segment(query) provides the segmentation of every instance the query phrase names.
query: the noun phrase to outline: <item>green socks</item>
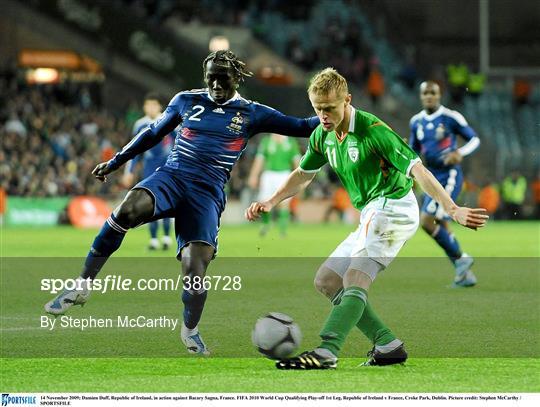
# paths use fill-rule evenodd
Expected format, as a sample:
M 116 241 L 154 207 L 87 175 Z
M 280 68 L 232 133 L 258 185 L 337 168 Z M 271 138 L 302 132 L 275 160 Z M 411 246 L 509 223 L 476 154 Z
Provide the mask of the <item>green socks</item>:
M 393 333 L 378 316 L 373 309 L 369 301 L 366 305 L 361 317 L 356 325 L 367 338 L 375 345 L 385 345 L 396 339 L 396 337 Z M 344 291 L 343 289 L 340 289 L 331 300 L 332 304 L 335 306 L 340 304 Z
M 263 212 L 261 215 L 261 219 L 263 224 L 266 225 L 268 225 L 270 222 L 271 217 L 271 213 L 267 212 Z
M 352 286 L 344 289 L 340 304 L 334 306 L 320 334 L 322 341 L 320 348 L 327 349 L 337 356 L 343 345 L 346 337 L 350 331 L 359 321 L 364 311 L 367 301 L 367 291 L 358 287 Z
M 279 229 L 281 234 L 284 235 L 286 234 L 289 221 L 289 210 L 287 209 L 280 209 L 278 215 L 278 223 Z
M 375 345 L 385 345 L 396 339 L 396 337 L 392 332 L 382 321 L 377 315 L 369 303 L 368 303 L 365 308 L 363 313 L 360 319 L 356 325 L 369 340 Z

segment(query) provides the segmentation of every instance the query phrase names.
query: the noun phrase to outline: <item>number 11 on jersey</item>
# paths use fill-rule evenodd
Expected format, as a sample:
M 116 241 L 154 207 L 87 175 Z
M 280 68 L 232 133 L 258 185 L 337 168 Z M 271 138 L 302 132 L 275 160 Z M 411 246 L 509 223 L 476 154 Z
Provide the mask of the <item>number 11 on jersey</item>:
M 328 161 L 331 167 L 335 168 L 337 167 L 337 163 L 336 152 L 335 148 L 328 148 L 326 149 L 326 153 L 328 160 Z

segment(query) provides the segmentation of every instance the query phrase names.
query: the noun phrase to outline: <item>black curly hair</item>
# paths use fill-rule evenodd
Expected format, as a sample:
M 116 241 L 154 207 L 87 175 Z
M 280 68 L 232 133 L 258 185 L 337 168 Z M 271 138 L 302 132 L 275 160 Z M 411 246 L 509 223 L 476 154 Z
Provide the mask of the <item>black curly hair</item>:
M 213 52 L 208 55 L 203 62 L 203 71 L 206 76 L 206 71 L 207 63 L 210 61 L 219 66 L 232 67 L 235 73 L 235 76 L 238 82 L 242 82 L 246 79 L 244 78 L 253 76 L 253 73 L 246 68 L 246 63 L 239 59 L 232 51 L 226 50 L 222 50 Z

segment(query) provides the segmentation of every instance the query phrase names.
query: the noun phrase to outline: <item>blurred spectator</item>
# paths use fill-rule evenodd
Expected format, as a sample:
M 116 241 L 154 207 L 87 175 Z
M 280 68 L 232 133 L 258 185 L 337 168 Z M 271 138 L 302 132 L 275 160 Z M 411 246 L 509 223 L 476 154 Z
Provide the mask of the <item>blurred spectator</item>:
M 535 219 L 540 219 L 540 170 L 537 174 L 536 179 L 533 181 L 532 186 L 532 192 L 533 200 L 535 207 Z
M 141 117 L 142 112 L 138 105 L 136 101 L 132 100 L 129 105 L 127 110 L 125 114 L 125 118 L 126 125 L 128 129 L 131 129 L 136 121 L 137 121 L 139 117 Z
M 503 180 L 501 187 L 501 194 L 504 205 L 503 210 L 503 215 L 505 219 L 522 219 L 522 206 L 525 200 L 527 188 L 527 182 L 525 177 L 517 170 L 513 170 L 510 175 Z
M 417 78 L 417 72 L 416 67 L 412 61 L 408 61 L 402 68 L 399 74 L 399 78 L 404 84 L 407 88 L 411 90 L 415 89 Z
M 466 90 L 469 74 L 469 70 L 466 64 L 461 63 L 457 65 L 453 64 L 449 64 L 447 67 L 447 74 L 448 82 L 450 86 L 450 94 L 453 102 L 458 104 L 462 103 Z
M 486 79 L 485 74 L 481 73 L 471 73 L 468 78 L 468 94 L 471 96 L 476 97 L 480 96 L 483 92 L 485 87 Z
M 1 186 L 0 187 L 0 225 L 2 224 L 2 220 L 5 213 L 6 213 L 7 207 L 6 202 L 7 204 L 7 198 L 5 189 Z
M 309 69 L 309 59 L 307 51 L 301 44 L 299 38 L 295 33 L 289 39 L 286 46 L 286 55 L 289 60 L 298 65 Z
M 369 95 L 373 104 L 373 105 L 377 105 L 379 100 L 383 96 L 385 89 L 384 79 L 381 73 L 376 65 L 372 66 L 372 67 L 368 77 L 367 82 L 366 88 Z
M 478 197 L 478 207 L 486 209 L 487 213 L 492 216 L 496 213 L 499 207 L 500 203 L 500 194 L 498 190 L 497 185 L 489 181 L 480 191 Z
M 332 202 L 326 211 L 324 217 L 324 222 L 329 222 L 331 215 L 335 212 L 338 214 L 339 220 L 343 221 L 347 212 L 352 206 L 349 196 L 345 189 L 341 186 L 338 186 L 335 190 L 332 197 Z
M 11 133 L 17 134 L 21 136 L 26 136 L 27 132 L 26 128 L 15 113 L 11 113 L 9 120 L 5 123 L 5 131 Z
M 514 101 L 517 106 L 521 106 L 529 103 L 530 97 L 532 90 L 532 86 L 530 82 L 524 78 L 520 78 L 515 80 L 513 89 Z

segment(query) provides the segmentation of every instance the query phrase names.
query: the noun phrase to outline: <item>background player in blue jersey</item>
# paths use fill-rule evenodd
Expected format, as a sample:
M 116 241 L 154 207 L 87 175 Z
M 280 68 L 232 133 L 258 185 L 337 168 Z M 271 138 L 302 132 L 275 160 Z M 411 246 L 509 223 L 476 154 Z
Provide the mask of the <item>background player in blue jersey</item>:
M 190 278 L 182 294 L 184 308 L 181 338 L 190 353 L 209 354 L 197 328 L 207 295 L 204 287 L 196 290 L 191 282 L 204 277 L 207 268 L 216 253 L 220 216 L 225 206 L 225 186 L 232 168 L 244 150 L 249 139 L 259 132 L 269 132 L 307 138 L 318 124 L 318 118 L 303 119 L 287 116 L 272 108 L 244 99 L 236 90 L 244 78 L 253 75 L 231 51 L 218 51 L 209 55 L 203 62 L 204 80 L 208 88 L 178 93 L 173 97 L 163 114 L 149 126 L 144 129 L 109 161 L 97 165 L 93 173 L 100 181 L 106 181 L 106 176 L 131 159 L 161 142 L 162 138 L 179 126 L 174 145 L 165 165 L 134 187 L 107 220 L 91 246 L 80 277 L 81 289 L 65 291 L 44 306 L 47 312 L 57 315 L 62 314 L 72 306 L 86 302 L 89 292 L 87 285 L 98 273 L 110 255 L 119 248 L 126 232 L 131 228 L 166 217 L 175 217 L 175 232 L 178 245 L 177 257 L 182 263 L 182 272 Z
M 127 163 L 123 178 L 123 184 L 129 187 L 133 185 L 135 177 L 135 171 L 139 162 L 142 162 L 142 175 L 143 179 L 149 177 L 158 168 L 164 165 L 171 150 L 174 143 L 174 133 L 169 133 L 169 136 L 163 138 L 161 142 L 143 153 L 138 155 Z M 143 107 L 145 116 L 136 121 L 133 127 L 133 136 L 135 136 L 159 117 L 162 112 L 163 106 L 163 100 L 161 96 L 156 93 L 150 93 L 145 96 Z M 159 242 L 157 237 L 159 225 L 159 221 L 149 222 L 149 229 L 151 237 L 149 245 L 149 250 L 156 250 L 159 246 Z M 162 245 L 164 250 L 168 249 L 171 245 L 170 230 L 170 218 L 166 218 L 162 219 L 163 228 Z
M 425 81 L 420 86 L 420 94 L 423 110 L 410 119 L 410 145 L 419 154 L 423 155 L 425 164 L 455 201 L 461 190 L 463 181 L 462 170 L 460 164 L 464 157 L 472 153 L 478 148 L 480 141 L 474 130 L 470 127 L 464 117 L 456 111 L 448 109 L 440 103 L 441 94 L 439 85 L 432 81 Z M 471 270 L 473 258 L 462 251 L 458 242 L 449 227 L 449 218 L 442 207 L 429 196 L 425 194 L 421 211 L 421 226 L 443 249 L 454 265 L 456 271 L 454 286 L 466 287 L 475 285 L 477 280 Z M 466 143 L 461 147 L 457 147 L 457 135 L 465 139 Z

